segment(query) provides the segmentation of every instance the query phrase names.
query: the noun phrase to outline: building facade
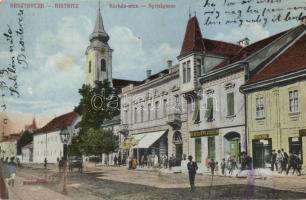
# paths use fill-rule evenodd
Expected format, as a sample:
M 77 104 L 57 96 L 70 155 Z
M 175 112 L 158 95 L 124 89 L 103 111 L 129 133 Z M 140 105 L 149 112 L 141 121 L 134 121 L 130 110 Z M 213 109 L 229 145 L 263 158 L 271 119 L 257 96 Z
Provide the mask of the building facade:
M 60 133 L 65 129 L 68 129 L 70 136 L 70 142 L 72 138 L 78 134 L 78 129 L 74 127 L 80 120 L 80 116 L 75 112 L 71 112 L 60 116 L 53 119 L 43 127 L 34 132 L 33 137 L 33 163 L 43 163 L 46 157 L 48 163 L 57 163 L 58 159 L 61 159 L 63 155 L 63 144 L 60 137 Z
M 122 89 L 122 93 L 120 94 L 121 104 L 121 132 L 125 133 L 125 136 L 133 137 L 137 142 L 131 146 L 130 153 L 131 154 L 139 159 L 143 156 L 153 156 L 158 155 L 160 157 L 165 155 L 168 157 L 172 155 L 176 161 L 176 165 L 180 165 L 180 161 L 188 155 L 188 135 L 187 130 L 185 100 L 180 96 L 179 83 L 179 65 L 172 65 L 172 61 L 168 61 L 167 67 L 168 68 L 152 76 L 150 71 L 147 72 L 147 78 L 141 84 L 135 85 L 130 85 Z
M 189 139 L 189 152 L 194 158 L 200 167 L 200 171 L 205 170 L 205 164 L 208 159 L 212 159 L 219 161 L 228 154 L 232 154 L 238 156 L 242 149 L 246 152 L 244 121 L 245 116 L 243 103 L 244 99 L 243 95 L 239 90 L 239 86 L 244 83 L 244 73 L 243 69 L 230 69 L 224 70 L 219 67 L 225 60 L 234 55 L 243 48 L 238 45 L 225 42 L 207 39 L 203 37 L 196 17 L 191 17 L 188 22 L 185 35 L 180 54 L 178 58 L 180 65 L 180 92 L 187 102 L 188 135 Z
M 306 62 L 304 58 L 305 54 L 306 40 L 306 27 L 305 23 L 286 32 L 282 37 L 285 39 L 289 37 L 292 38 L 276 56 L 258 72 L 254 74 L 242 88 L 246 95 L 247 103 L 247 126 L 248 134 L 249 154 L 252 155 L 254 167 L 271 167 L 271 156 L 272 150 L 279 150 L 283 148 L 287 153 L 291 152 L 299 156 L 305 168 L 306 132 L 306 106 L 306 79 Z

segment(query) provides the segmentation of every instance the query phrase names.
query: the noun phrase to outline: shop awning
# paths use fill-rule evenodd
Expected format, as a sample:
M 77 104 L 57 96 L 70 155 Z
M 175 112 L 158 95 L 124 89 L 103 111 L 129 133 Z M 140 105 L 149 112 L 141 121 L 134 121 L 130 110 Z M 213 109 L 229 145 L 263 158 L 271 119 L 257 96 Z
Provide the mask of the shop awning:
M 151 146 L 166 133 L 167 130 L 163 130 L 163 131 L 152 132 L 140 134 L 134 135 L 132 135 L 136 138 L 140 138 L 140 139 L 137 145 L 136 144 L 133 148 L 137 149 L 138 148 L 150 148 L 150 146 Z

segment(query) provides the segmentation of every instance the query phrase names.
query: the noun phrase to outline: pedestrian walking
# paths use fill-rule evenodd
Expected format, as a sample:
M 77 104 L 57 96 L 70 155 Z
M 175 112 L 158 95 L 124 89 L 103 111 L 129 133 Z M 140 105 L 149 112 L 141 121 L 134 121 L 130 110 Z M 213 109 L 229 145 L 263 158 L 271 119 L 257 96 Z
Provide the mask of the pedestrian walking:
M 195 178 L 196 172 L 198 169 L 197 163 L 192 161 L 192 156 L 190 156 L 188 157 L 189 163 L 188 161 L 187 167 L 189 174 L 190 188 L 190 192 L 193 192 L 195 189 Z
M 208 164 L 211 171 L 211 175 L 214 175 L 214 172 L 216 164 L 214 160 L 215 159 L 211 159 Z
M 283 156 L 282 169 L 286 171 L 287 169 L 288 161 L 289 157 L 287 153 L 285 152 L 283 148 L 282 147 L 281 152 Z
M 283 169 L 283 155 L 280 150 L 277 151 L 276 160 L 278 168 L 278 173 L 282 173 Z
M 117 166 L 118 164 L 118 159 L 116 155 L 114 157 L 114 166 Z
M 171 155 L 169 159 L 169 170 L 171 170 L 173 165 L 173 156 Z
M 300 167 L 301 161 L 299 157 L 295 154 L 294 154 L 291 152 L 289 152 L 289 164 L 286 172 L 287 176 L 291 168 L 293 168 L 292 176 L 296 170 L 297 171 L 299 176 L 301 175 Z
M 222 175 L 225 176 L 225 169 L 226 167 L 225 158 L 223 158 L 220 164 L 221 170 Z
M 164 160 L 164 167 L 165 169 L 168 168 L 168 159 L 167 155 L 165 155 Z
M 277 154 L 274 149 L 273 151 L 272 149 L 271 163 L 271 169 L 273 172 L 275 168 L 276 171 L 278 171 L 278 166 L 276 160 Z
M 47 158 L 45 156 L 44 163 L 44 168 L 47 169 Z

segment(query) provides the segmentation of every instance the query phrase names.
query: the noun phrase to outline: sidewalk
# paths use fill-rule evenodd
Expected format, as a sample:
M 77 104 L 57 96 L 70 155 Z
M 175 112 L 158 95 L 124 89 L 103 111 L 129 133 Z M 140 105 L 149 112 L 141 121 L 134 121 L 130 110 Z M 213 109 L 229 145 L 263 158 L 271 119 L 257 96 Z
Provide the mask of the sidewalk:
M 15 186 L 13 187 L 9 187 L 10 200 L 70 200 L 72 199 L 64 195 L 53 191 L 41 185 L 23 185 L 24 178 L 19 177 L 17 173 L 15 181 Z

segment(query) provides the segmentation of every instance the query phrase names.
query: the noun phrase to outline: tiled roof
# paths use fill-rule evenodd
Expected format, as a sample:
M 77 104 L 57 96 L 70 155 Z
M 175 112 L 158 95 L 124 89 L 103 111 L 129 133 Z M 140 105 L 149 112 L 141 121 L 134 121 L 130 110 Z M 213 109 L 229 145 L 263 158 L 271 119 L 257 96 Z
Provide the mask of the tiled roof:
M 247 83 L 253 83 L 259 81 L 265 80 L 271 78 L 281 75 L 288 74 L 288 73 L 296 71 L 306 67 L 306 61 L 305 57 L 306 49 L 306 33 L 304 33 L 303 36 L 293 43 L 292 45 L 279 55 L 270 63 L 261 70 L 256 73 Z
M 42 133 L 46 133 L 59 130 L 70 125 L 76 120 L 79 115 L 76 112 L 72 111 L 74 112 L 67 113 L 58 117 L 57 117 L 53 119 L 43 127 L 34 132 L 34 134 Z
M 187 25 L 185 34 L 180 54 L 180 56 L 186 55 L 187 53 L 194 52 L 203 52 L 212 53 L 216 54 L 229 56 L 233 55 L 242 48 L 238 45 L 234 44 L 215 40 L 206 39 L 202 37 L 201 30 L 198 21 L 196 17 L 191 17 L 193 18 L 190 18 Z
M 184 39 L 181 50 L 180 55 L 183 55 L 188 53 L 192 51 L 196 51 L 201 52 L 205 51 L 205 48 L 204 43 L 202 39 L 201 29 L 200 29 L 197 18 L 195 16 L 191 18 L 190 18 L 187 25 L 185 34 Z
M 243 48 L 236 52 L 237 53 L 233 55 L 226 59 L 218 65 L 213 68 L 216 69 L 217 69 L 225 67 L 230 64 L 234 63 L 243 59 L 261 49 L 273 41 L 281 36 L 287 32 L 288 31 L 284 31 L 284 32 L 279 33 L 272 36 L 258 41 Z
M 206 47 L 207 51 L 207 52 L 216 54 L 220 55 L 231 56 L 235 55 L 242 47 L 239 45 L 234 44 L 220 41 L 208 39 L 203 39 L 205 47 Z

